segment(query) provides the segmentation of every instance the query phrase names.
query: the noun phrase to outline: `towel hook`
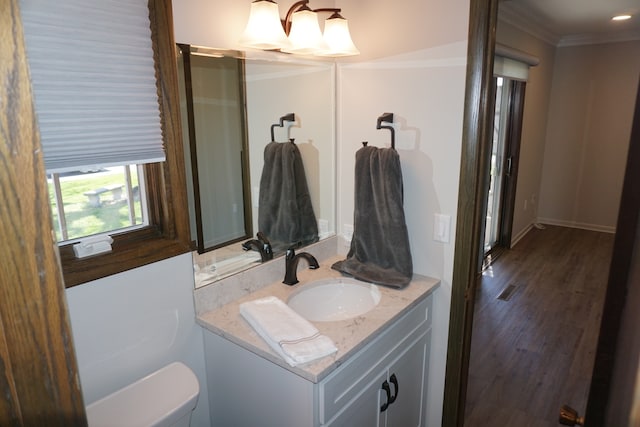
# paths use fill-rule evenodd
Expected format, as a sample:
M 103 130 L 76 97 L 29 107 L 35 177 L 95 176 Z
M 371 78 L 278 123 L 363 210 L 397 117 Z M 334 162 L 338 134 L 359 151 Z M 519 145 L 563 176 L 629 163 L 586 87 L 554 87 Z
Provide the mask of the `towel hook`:
M 376 129 L 389 129 L 391 132 L 391 148 L 395 149 L 395 131 L 393 127 L 391 126 L 386 126 L 382 125 L 382 122 L 393 123 L 394 114 L 392 113 L 385 113 L 378 117 Z
M 275 143 L 274 131 L 274 127 L 284 127 L 284 122 L 286 121 L 291 122 L 295 122 L 295 114 L 293 113 L 289 113 L 284 116 L 280 117 L 279 122 L 272 125 L 271 126 L 271 141 Z

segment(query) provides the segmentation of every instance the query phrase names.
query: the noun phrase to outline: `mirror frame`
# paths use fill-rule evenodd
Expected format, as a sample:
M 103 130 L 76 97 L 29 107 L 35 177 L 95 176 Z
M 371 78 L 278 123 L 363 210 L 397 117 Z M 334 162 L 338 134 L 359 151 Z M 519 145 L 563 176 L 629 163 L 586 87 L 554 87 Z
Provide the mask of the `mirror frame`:
M 253 225 L 251 201 L 248 130 L 247 115 L 246 108 L 243 108 L 241 132 L 241 158 L 240 162 L 242 181 L 244 225 L 245 233 L 241 236 L 215 244 L 211 246 L 206 246 L 204 236 L 197 148 L 197 140 L 195 126 L 195 115 L 193 99 L 193 89 L 191 71 L 191 55 L 208 56 L 213 58 L 222 57 L 233 58 L 239 60 L 239 99 L 242 105 L 246 106 L 245 59 L 243 54 L 238 51 L 222 50 L 187 44 L 176 43 L 183 62 L 186 110 L 187 114 L 188 146 L 189 144 L 191 177 L 193 192 L 195 216 L 196 240 L 192 245 L 201 254 L 242 241 L 249 239 L 253 236 Z

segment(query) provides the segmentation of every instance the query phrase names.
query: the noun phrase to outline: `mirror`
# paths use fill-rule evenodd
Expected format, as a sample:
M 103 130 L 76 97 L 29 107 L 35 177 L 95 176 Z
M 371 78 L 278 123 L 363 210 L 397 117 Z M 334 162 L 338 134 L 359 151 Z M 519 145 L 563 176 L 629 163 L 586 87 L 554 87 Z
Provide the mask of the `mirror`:
M 243 61 L 232 55 L 218 55 L 201 48 L 178 44 L 180 54 L 178 63 L 181 98 L 181 113 L 183 125 L 183 139 L 188 188 L 191 236 L 199 254 L 250 237 L 252 232 L 249 186 L 248 151 L 245 118 Z
M 335 67 L 333 62 L 305 60 L 274 52 L 243 53 L 180 45 L 178 63 L 180 86 L 192 236 L 194 242 L 194 264 L 196 288 L 259 264 L 262 258 L 256 250 L 243 250 L 242 243 L 255 238 L 260 228 L 260 183 L 264 169 L 265 150 L 272 140 L 279 144 L 289 144 L 292 138 L 301 158 L 313 212 L 317 221 L 318 237 L 323 239 L 333 235 L 335 230 Z M 284 252 L 284 246 L 273 244 L 275 259 Z M 215 83 L 194 83 L 194 74 L 207 80 L 214 79 Z M 190 113 L 196 126 L 187 126 Z M 192 71 L 190 84 L 184 76 Z M 193 111 L 189 113 L 188 102 L 193 102 Z M 197 112 L 197 104 L 204 104 L 202 111 Z M 185 50 L 191 53 L 185 62 Z M 188 143 L 195 139 L 195 149 Z M 194 64 L 200 68 L 194 73 Z

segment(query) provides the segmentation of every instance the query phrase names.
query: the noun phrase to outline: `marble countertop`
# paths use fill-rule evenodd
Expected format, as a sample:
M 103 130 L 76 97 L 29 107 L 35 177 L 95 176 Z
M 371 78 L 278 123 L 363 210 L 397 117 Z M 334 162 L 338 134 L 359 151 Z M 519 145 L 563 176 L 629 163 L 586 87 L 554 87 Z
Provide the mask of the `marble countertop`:
M 244 302 L 269 296 L 276 296 L 286 303 L 290 294 L 306 283 L 325 278 L 340 277 L 340 273 L 329 267 L 335 262 L 345 257 L 337 256 L 322 262 L 319 269 L 309 270 L 303 262 L 298 270 L 299 283 L 293 286 L 285 285 L 279 281 L 266 286 L 214 310 L 202 313 L 197 318 L 197 322 L 206 329 L 314 383 L 319 382 L 363 347 L 397 319 L 428 296 L 439 283 L 439 280 L 414 274 L 412 282 L 405 288 L 401 290 L 380 286 L 381 298 L 380 302 L 376 307 L 365 314 L 348 320 L 328 322 L 312 322 L 321 333 L 331 338 L 338 349 L 337 353 L 307 364 L 291 367 L 283 359 L 270 349 L 268 345 L 239 314 L 239 305 Z

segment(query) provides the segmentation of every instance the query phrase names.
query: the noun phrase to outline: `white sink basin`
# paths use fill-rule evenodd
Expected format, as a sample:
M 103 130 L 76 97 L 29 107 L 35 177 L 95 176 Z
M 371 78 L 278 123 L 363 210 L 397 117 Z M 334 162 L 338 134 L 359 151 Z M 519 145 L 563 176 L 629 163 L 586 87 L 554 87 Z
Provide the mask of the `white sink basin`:
M 315 281 L 302 286 L 289 297 L 287 304 L 300 315 L 310 321 L 337 321 L 349 319 L 364 314 L 377 306 L 381 298 L 380 292 L 376 285 L 349 278 L 329 278 Z

